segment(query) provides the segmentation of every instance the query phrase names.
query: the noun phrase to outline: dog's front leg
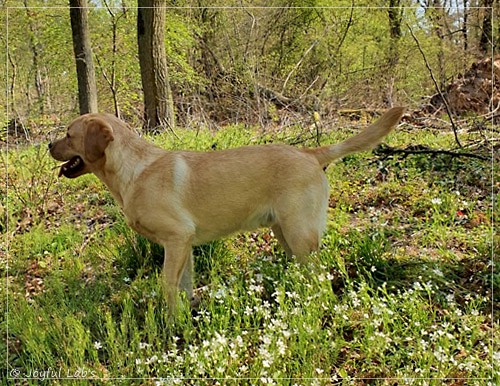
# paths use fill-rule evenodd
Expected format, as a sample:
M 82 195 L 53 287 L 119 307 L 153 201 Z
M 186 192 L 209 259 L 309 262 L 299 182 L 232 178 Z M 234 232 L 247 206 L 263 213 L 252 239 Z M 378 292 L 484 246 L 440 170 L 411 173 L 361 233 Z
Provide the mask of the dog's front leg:
M 162 273 L 162 284 L 170 314 L 176 313 L 179 300 L 178 295 L 179 288 L 185 290 L 189 299 L 191 299 L 193 291 L 192 276 L 192 264 L 191 245 L 190 240 L 182 237 L 169 238 L 170 239 L 163 243 L 165 251 L 163 268 Z
M 190 250 L 181 279 L 180 284 L 180 289 L 185 292 L 188 300 L 193 301 L 193 259 L 192 250 Z

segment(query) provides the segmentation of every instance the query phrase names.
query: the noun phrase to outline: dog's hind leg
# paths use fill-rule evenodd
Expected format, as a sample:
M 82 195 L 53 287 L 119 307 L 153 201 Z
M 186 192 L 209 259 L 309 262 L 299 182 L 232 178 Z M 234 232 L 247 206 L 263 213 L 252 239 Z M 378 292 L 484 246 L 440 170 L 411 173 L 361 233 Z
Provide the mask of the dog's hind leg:
M 304 215 L 304 211 L 299 211 L 299 213 L 287 216 L 281 220 L 278 226 L 273 227 L 273 230 L 279 228 L 280 231 L 277 237 L 284 247 L 288 255 L 292 255 L 296 257 L 297 261 L 304 264 L 311 262 L 309 258 L 310 254 L 319 250 L 321 243 L 321 238 L 325 228 L 326 220 L 326 209 L 323 209 Z
M 328 204 L 328 187 L 326 181 L 323 176 L 320 176 L 319 183 L 316 187 L 312 187 L 309 192 L 303 193 L 299 195 L 288 195 L 280 204 L 277 208 L 277 223 L 272 228 L 277 238 L 288 254 L 296 257 L 298 262 L 307 264 L 309 255 L 319 249 L 322 235 L 326 227 L 326 220 Z
M 179 288 L 186 293 L 187 300 L 193 301 L 193 259 L 192 250 L 190 250 L 189 256 L 187 259 L 180 283 Z
M 288 257 L 292 257 L 293 255 L 292 249 L 289 246 L 284 236 L 280 225 L 276 224 L 271 227 L 271 228 L 275 236 L 285 252 Z
M 308 262 L 308 256 L 319 249 L 320 243 L 321 233 L 318 229 L 312 228 L 297 228 L 297 224 L 291 227 L 283 226 L 283 234 L 287 244 L 289 247 L 292 255 L 296 257 L 298 262 L 304 264 Z
M 162 283 L 170 313 L 175 314 L 178 303 L 178 293 L 179 289 L 185 290 L 190 301 L 193 293 L 192 269 L 193 265 L 192 263 L 191 244 L 190 240 L 183 237 L 171 237 L 163 243 L 165 250 L 164 263 L 162 273 Z

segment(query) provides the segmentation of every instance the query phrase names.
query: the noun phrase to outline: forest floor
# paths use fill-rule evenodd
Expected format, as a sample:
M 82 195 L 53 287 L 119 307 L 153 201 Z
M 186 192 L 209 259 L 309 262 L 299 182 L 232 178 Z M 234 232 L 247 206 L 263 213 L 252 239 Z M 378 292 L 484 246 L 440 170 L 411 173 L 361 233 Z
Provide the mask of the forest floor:
M 493 218 L 498 212 L 498 200 L 493 204 L 498 187 L 498 166 L 487 147 L 483 154 L 487 160 L 444 154 L 409 154 L 385 156 L 369 153 L 350 155 L 327 169 L 331 190 L 328 227 L 315 269 L 288 261 L 268 229 L 238 235 L 194 249 L 197 287 L 208 286 L 197 311 L 184 306 L 175 322 L 168 318 L 158 280 L 162 259 L 162 249 L 134 233 L 126 224 L 123 215 L 105 187 L 91 174 L 72 180 L 57 178 L 57 166 L 43 144 L 2 149 L 1 158 L 7 171 L 8 189 L 2 192 L 2 244 L 0 266 L 6 285 L 0 286 L 0 297 L 6 308 L 0 317 L 1 360 L 9 366 L 2 376 L 9 384 L 36 385 L 42 379 L 51 379 L 51 383 L 97 384 L 152 385 L 188 384 L 199 385 L 231 384 L 326 385 L 491 385 L 500 383 L 499 309 L 500 265 L 496 254 Z M 300 146 L 315 146 L 316 131 L 293 126 L 279 132 L 264 132 L 235 125 L 214 132 L 182 130 L 149 138 L 166 149 L 208 150 L 271 142 L 296 143 Z M 455 147 L 451 131 L 403 124 L 388 139 L 386 144 L 397 149 L 416 144 L 435 149 L 449 149 Z M 353 128 L 326 128 L 319 138 L 322 144 L 337 142 L 353 133 Z M 464 144 L 481 141 L 485 134 L 475 131 L 459 133 Z

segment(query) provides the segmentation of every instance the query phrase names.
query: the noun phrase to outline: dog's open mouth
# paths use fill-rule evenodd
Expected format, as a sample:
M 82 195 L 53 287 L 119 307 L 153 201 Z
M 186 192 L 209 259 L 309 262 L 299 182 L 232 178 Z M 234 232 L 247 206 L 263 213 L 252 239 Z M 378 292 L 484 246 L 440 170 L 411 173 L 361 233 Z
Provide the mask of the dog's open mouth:
M 77 156 L 74 156 L 67 162 L 62 165 L 59 172 L 59 177 L 63 175 L 68 178 L 73 178 L 79 176 L 81 171 L 84 169 L 85 164 L 81 157 Z

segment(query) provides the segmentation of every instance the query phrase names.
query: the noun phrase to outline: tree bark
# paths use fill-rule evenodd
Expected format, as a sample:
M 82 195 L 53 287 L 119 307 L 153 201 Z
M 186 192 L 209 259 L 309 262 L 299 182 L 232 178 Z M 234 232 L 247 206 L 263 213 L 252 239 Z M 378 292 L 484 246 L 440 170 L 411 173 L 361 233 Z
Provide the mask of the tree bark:
M 173 128 L 175 125 L 175 115 L 172 94 L 169 81 L 168 70 L 165 49 L 164 33 L 165 25 L 165 14 L 164 1 L 160 0 L 138 0 L 138 7 L 137 26 L 139 59 L 144 97 L 145 115 L 145 119 L 144 130 L 150 130 L 168 127 Z
M 485 54 L 490 54 L 492 50 L 493 39 L 492 26 L 492 14 L 493 0 L 483 0 L 482 3 L 484 15 L 483 17 L 480 41 L 480 50 Z
M 433 31 L 438 39 L 438 46 L 437 57 L 438 61 L 439 83 L 440 89 L 444 89 L 446 85 L 446 73 L 445 62 L 444 41 L 445 37 L 450 35 L 450 31 L 446 31 L 446 24 L 445 20 L 446 16 L 446 9 L 443 0 L 432 0 L 427 3 L 426 13 L 428 13 L 432 26 Z
M 387 89 L 385 99 L 389 106 L 394 106 L 394 97 L 395 71 L 398 64 L 400 56 L 399 51 L 399 44 L 402 34 L 401 27 L 403 15 L 400 0 L 389 0 L 388 14 L 390 38 L 387 65 Z
M 390 36 L 392 40 L 398 40 L 402 35 L 401 29 L 402 17 L 402 11 L 401 7 L 400 0 L 389 0 L 388 16 L 389 18 Z
M 74 53 L 75 57 L 78 83 L 78 89 L 80 114 L 93 113 L 98 111 L 96 82 L 95 77 L 95 72 L 90 41 L 90 36 L 88 28 L 87 0 L 69 0 L 70 8 L 70 14 Z
M 463 49 L 465 53 L 467 53 L 469 44 L 468 37 L 468 30 L 469 26 L 468 22 L 469 14 L 469 0 L 463 0 L 463 18 L 462 27 L 463 45 Z
M 37 101 L 39 112 L 42 116 L 50 107 L 50 101 L 47 88 L 48 80 L 47 69 L 42 65 L 43 59 L 42 60 L 43 47 L 37 36 L 38 35 L 39 27 L 33 14 L 29 7 L 27 0 L 23 1 L 26 12 L 27 20 L 29 28 L 29 40 L 33 63 L 34 83 L 37 96 Z

